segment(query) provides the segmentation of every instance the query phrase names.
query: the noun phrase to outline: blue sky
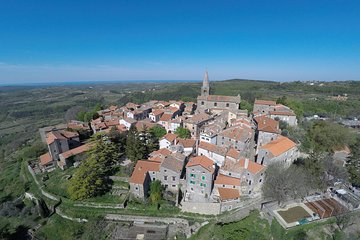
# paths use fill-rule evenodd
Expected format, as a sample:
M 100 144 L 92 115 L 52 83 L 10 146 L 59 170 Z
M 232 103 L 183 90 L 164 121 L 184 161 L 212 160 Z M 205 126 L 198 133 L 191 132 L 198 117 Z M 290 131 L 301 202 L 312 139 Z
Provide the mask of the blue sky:
M 76 1 L 0 0 L 0 83 L 77 81 L 116 80 L 168 80 L 175 79 L 187 80 L 202 79 L 204 69 L 208 69 L 211 80 L 236 78 L 263 79 L 284 81 L 295 80 L 360 80 L 360 0 L 343 0 L 259 1 L 254 0 L 198 1 L 143 1 L 139 0 L 95 1 Z

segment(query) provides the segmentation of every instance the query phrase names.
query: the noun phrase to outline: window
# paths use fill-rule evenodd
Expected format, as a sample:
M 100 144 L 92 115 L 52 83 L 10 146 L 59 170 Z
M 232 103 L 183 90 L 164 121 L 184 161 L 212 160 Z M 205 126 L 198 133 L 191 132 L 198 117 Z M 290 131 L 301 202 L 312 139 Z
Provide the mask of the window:
M 226 103 L 226 107 L 229 107 L 229 103 Z
M 250 189 L 249 194 L 251 194 L 251 190 Z
M 204 101 L 203 102 L 202 100 L 201 105 L 204 105 Z
M 261 173 L 261 176 L 263 176 L 263 173 Z
M 177 187 L 175 186 L 177 185 L 172 185 L 173 188 Z
M 203 186 L 206 187 L 206 184 L 204 182 Z
M 166 168 L 165 170 L 164 168 L 164 172 L 167 172 Z M 156 173 L 154 172 L 153 172 L 154 174 Z
M 214 106 L 217 106 L 217 103 L 215 101 Z
M 192 191 L 195 189 L 191 188 L 191 192 Z
M 167 180 L 167 176 L 164 176 L 164 180 L 166 181 Z
M 191 177 L 195 178 L 197 176 L 195 174 L 191 173 L 190 176 Z
M 229 173 L 229 176 L 231 176 L 231 173 Z
M 205 180 L 205 176 L 202 176 L 202 180 Z
M 175 181 L 176 179 L 175 175 L 174 177 L 173 175 L 172 180 Z
M 195 184 L 195 181 L 190 181 L 190 184 Z
M 250 186 L 252 182 L 252 181 L 250 179 L 249 184 Z
M 135 186 L 135 190 L 138 190 L 140 188 L 136 187 Z
M 232 187 L 235 188 L 235 185 Z
M 262 179 L 260 179 L 259 182 L 260 184 L 262 181 Z
M 224 187 L 225 187 L 224 183 L 223 186 Z
M 151 179 L 154 181 L 155 181 L 155 178 Z

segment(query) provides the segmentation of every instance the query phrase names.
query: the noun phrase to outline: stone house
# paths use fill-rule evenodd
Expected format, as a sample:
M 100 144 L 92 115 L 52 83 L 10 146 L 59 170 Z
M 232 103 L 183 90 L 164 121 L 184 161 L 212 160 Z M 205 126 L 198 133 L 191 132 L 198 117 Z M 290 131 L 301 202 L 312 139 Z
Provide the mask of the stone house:
M 134 168 L 133 172 L 129 180 L 130 188 L 130 193 L 134 196 L 141 199 L 145 200 L 149 193 L 150 187 L 150 182 L 155 181 L 160 170 L 160 164 L 161 163 L 152 161 L 144 160 L 138 160 Z
M 137 121 L 131 118 L 122 118 L 124 119 L 120 119 L 119 122 L 120 125 L 124 125 L 128 131 L 131 127 L 131 126 L 135 126 Z
M 176 145 L 177 141 L 177 135 L 172 133 L 167 133 L 167 134 L 163 136 L 164 137 L 160 139 L 159 143 L 159 147 L 160 149 L 164 148 L 168 148 L 172 145 Z
M 159 122 L 161 117 L 164 113 L 164 110 L 160 109 L 155 109 L 155 110 L 150 113 L 149 112 L 149 117 L 152 121 L 157 122 Z
M 108 128 L 104 122 L 102 117 L 99 117 L 99 118 L 92 120 L 91 119 L 90 125 L 93 132 L 96 133 L 101 132 L 107 129 Z
M 256 162 L 262 165 L 266 166 L 272 163 L 277 162 L 282 162 L 287 165 L 289 166 L 298 156 L 298 152 L 297 147 L 295 143 L 289 139 L 285 137 L 280 135 L 278 138 L 262 146 L 258 149 L 258 153 L 256 158 Z
M 206 124 L 213 120 L 213 117 L 205 113 L 201 113 L 195 115 L 186 117 L 183 123 L 183 126 L 189 130 L 192 138 L 197 139 L 199 138 L 201 128 Z
M 181 145 L 183 147 L 183 151 L 184 155 L 188 156 L 194 153 L 196 153 L 196 146 L 197 140 L 193 139 L 183 139 L 179 138 L 177 144 L 177 145 Z
M 276 102 L 274 101 L 264 100 L 260 100 L 256 99 L 254 103 L 253 110 L 254 113 L 257 114 L 267 114 L 271 111 L 273 111 L 275 106 L 276 106 Z
M 182 127 L 183 123 L 182 124 L 182 119 L 183 118 L 180 117 L 170 120 L 169 127 L 167 130 L 169 132 L 174 132 L 180 127 Z
M 264 175 L 266 167 L 250 160 L 246 158 L 242 158 L 239 160 L 234 161 L 234 160 L 227 158 L 223 167 L 219 169 L 219 174 L 220 174 L 239 179 L 240 183 L 240 191 L 242 195 L 253 196 L 261 192 L 261 187 L 263 183 L 264 179 Z
M 208 202 L 213 188 L 213 183 L 216 170 L 216 167 L 212 160 L 204 156 L 199 156 L 195 157 L 191 157 L 186 166 L 186 186 L 185 201 L 192 202 Z
M 52 126 L 42 127 L 44 128 L 39 128 L 40 138 L 41 136 L 41 141 L 44 143 L 46 143 L 46 134 L 47 134 L 52 131 L 66 130 L 67 126 L 66 124 L 57 124 L 59 125 Z
M 87 143 L 85 144 L 80 146 L 69 150 L 59 154 L 59 160 L 57 163 L 59 167 L 63 170 L 69 167 L 73 164 L 73 158 L 78 155 L 82 154 L 90 150 L 90 149 L 92 145 L 91 143 Z
M 210 159 L 219 166 L 222 166 L 224 163 L 226 154 L 228 150 L 228 148 L 219 146 L 205 142 L 200 142 L 198 146 L 198 148 L 197 152 L 198 156 L 205 156 Z
M 50 171 L 54 169 L 55 169 L 56 165 L 56 161 L 54 161 L 49 153 L 46 153 L 42 155 L 39 157 L 40 162 L 39 160 L 40 167 L 43 172 L 46 171 Z
M 51 157 L 54 161 L 58 161 L 59 159 L 59 154 L 69 150 L 71 148 L 73 148 L 79 146 L 80 144 L 79 134 L 75 132 L 70 132 L 62 130 L 61 131 L 57 131 L 49 132 L 46 136 L 46 142 L 48 146 L 49 153 Z
M 158 123 L 164 127 L 167 131 L 168 132 L 170 128 L 170 123 L 172 118 L 172 114 L 164 113 L 160 118 L 160 119 Z
M 217 145 L 223 147 L 232 147 L 240 151 L 242 151 L 249 150 L 251 146 L 251 142 L 253 135 L 253 130 L 250 128 L 244 125 L 243 127 L 239 126 L 230 127 L 230 128 L 224 130 L 218 134 L 217 139 Z
M 254 122 L 256 123 L 256 128 L 257 130 L 255 136 L 255 141 L 257 142 L 257 146 L 259 147 L 272 141 L 275 140 L 280 132 L 279 126 L 279 122 L 275 120 L 263 115 L 264 116 L 259 116 L 254 118 Z
M 297 119 L 296 114 L 292 111 L 270 111 L 269 114 L 270 118 L 272 118 L 272 119 L 286 122 L 288 125 L 292 126 L 296 126 L 297 124 Z
M 177 193 L 179 188 L 180 180 L 183 177 L 185 170 L 184 168 L 186 163 L 186 156 L 180 153 L 174 153 L 170 155 L 165 157 L 160 166 L 160 170 L 158 176 L 158 178 L 161 182 L 164 187 L 165 185 L 165 189 L 171 191 L 175 193 Z

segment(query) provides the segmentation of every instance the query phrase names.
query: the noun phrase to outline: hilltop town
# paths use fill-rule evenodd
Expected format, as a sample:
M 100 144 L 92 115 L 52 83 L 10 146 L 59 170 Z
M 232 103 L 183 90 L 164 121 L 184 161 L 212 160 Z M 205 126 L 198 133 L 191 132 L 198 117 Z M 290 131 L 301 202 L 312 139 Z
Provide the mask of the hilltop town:
M 145 85 L 97 86 L 97 90 L 87 87 L 67 88 L 66 98 L 77 99 L 70 108 L 64 105 L 65 120 L 51 121 L 53 116 L 44 115 L 50 120 L 37 123 L 40 134 L 34 135 L 37 130 L 31 125 L 24 127 L 31 137 L 23 148 L 6 158 L 9 164 L 13 158 L 22 167 L 19 173 L 24 181 L 21 199 L 7 201 L 0 206 L 0 214 L 15 217 L 23 216 L 22 208 L 39 208 L 39 214 L 25 214 L 24 220 L 30 227 L 27 234 L 34 236 L 52 236 L 58 228 L 74 226 L 65 238 L 74 238 L 78 229 L 85 229 L 90 234 L 100 234 L 104 230 L 111 239 L 134 239 L 142 236 L 146 239 L 179 238 L 207 239 L 229 233 L 233 236 L 238 227 L 227 229 L 220 226 L 253 223 L 245 227 L 265 236 L 276 234 L 277 230 L 268 228 L 274 224 L 287 233 L 301 232 L 302 226 L 324 233 L 326 227 L 332 226 L 333 230 L 339 229 L 332 221 L 346 221 L 347 235 L 356 231 L 350 226 L 357 219 L 356 214 L 360 201 L 357 185 L 357 144 L 353 137 L 358 126 L 344 124 L 345 119 L 332 118 L 330 112 L 323 116 L 319 110 L 307 115 L 304 100 L 299 101 L 274 89 L 288 88 L 288 84 L 242 81 L 210 82 L 207 72 L 201 84 L 184 83 L 172 85 Z M 356 100 L 356 96 L 350 93 L 346 101 L 328 98 L 328 93 L 323 93 L 321 102 L 310 98 L 311 103 L 323 106 L 337 104 L 343 106 Z M 50 101 L 66 103 L 73 100 L 55 101 L 53 90 L 40 88 L 32 91 L 49 93 L 43 101 Z M 8 181 L 3 187 L 5 192 L 20 184 Z M 99 92 L 108 98 L 106 102 L 96 101 L 95 96 Z M 22 121 L 27 115 L 16 110 L 12 114 Z M 314 88 L 307 83 L 291 83 L 295 87 Z M 47 223 L 43 227 L 36 225 L 38 215 Z M 251 88 L 258 86 L 255 98 L 251 99 Z M 274 95 L 261 95 L 265 89 L 272 89 Z M 18 169 L 10 163 L 5 170 Z M 20 207 L 18 200 L 31 206 Z M 320 227 L 316 224 L 326 221 L 327 225 Z M 332 88 L 331 82 L 320 87 Z M 117 91 L 104 91 L 105 86 L 108 90 L 117 87 Z M 158 101 L 153 92 L 161 93 Z M 238 91 L 233 91 L 231 86 L 237 86 Z

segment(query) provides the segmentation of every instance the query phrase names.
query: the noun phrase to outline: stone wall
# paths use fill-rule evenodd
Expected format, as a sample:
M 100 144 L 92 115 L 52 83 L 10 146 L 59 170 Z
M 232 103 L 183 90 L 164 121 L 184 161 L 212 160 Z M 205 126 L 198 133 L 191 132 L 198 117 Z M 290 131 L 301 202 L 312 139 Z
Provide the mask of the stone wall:
M 200 214 L 209 215 L 215 215 L 220 214 L 221 207 L 220 203 L 202 203 L 186 202 L 182 202 L 181 205 L 181 211 L 186 212 L 196 213 Z

